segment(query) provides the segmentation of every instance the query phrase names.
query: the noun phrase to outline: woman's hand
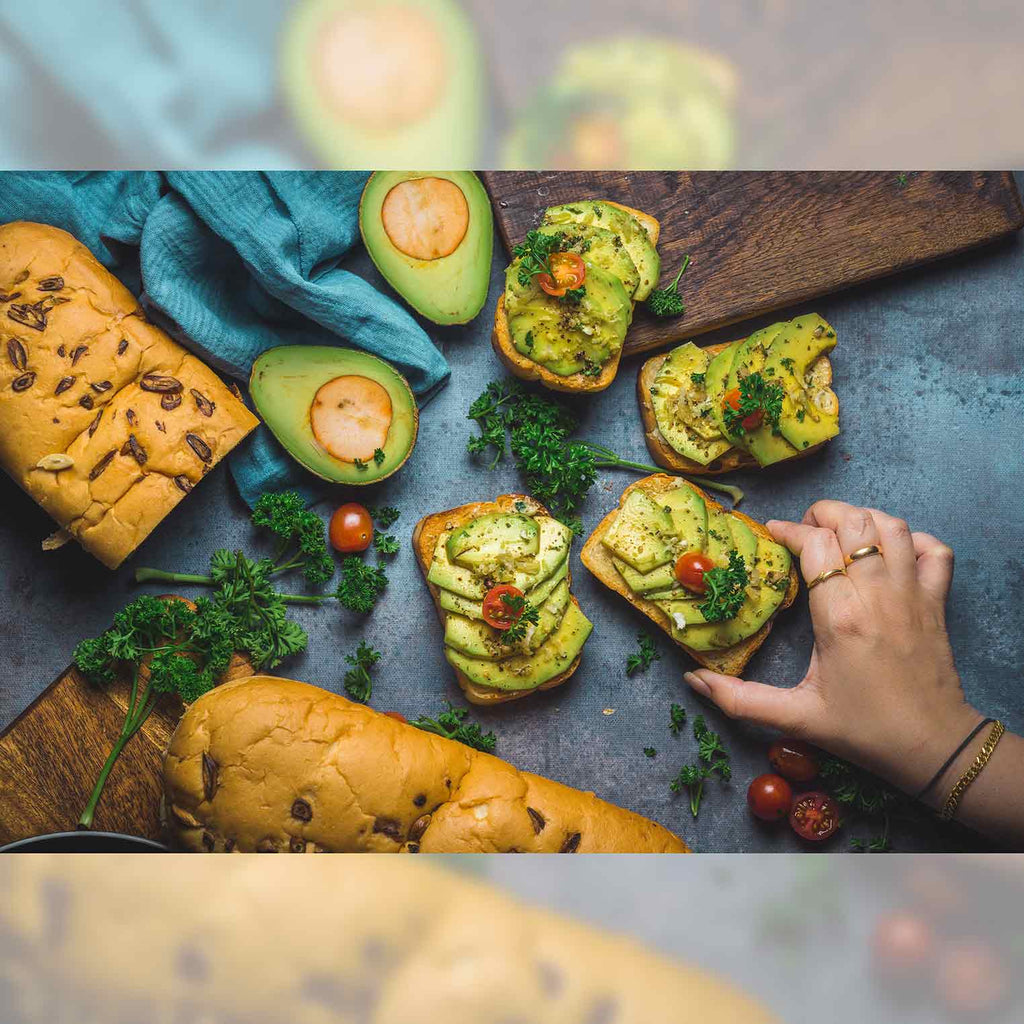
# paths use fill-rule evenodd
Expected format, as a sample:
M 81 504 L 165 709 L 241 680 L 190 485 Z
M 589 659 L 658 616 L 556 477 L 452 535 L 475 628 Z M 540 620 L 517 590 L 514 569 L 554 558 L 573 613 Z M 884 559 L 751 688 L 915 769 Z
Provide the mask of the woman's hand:
M 846 555 L 873 544 L 883 553 L 854 560 L 844 575 L 835 575 L 810 590 L 809 603 L 816 638 L 806 676 L 797 686 L 787 689 L 734 678 L 703 669 L 685 674 L 686 682 L 732 717 L 753 721 L 812 742 L 877 774 L 913 795 L 923 788 L 947 757 L 983 717 L 966 703 L 945 630 L 945 604 L 953 573 L 953 550 L 926 533 L 911 533 L 906 523 L 880 511 L 822 500 L 811 507 L 800 524 L 775 520 L 766 524 L 774 536 L 798 557 L 804 581 L 811 581 L 825 570 L 843 567 Z

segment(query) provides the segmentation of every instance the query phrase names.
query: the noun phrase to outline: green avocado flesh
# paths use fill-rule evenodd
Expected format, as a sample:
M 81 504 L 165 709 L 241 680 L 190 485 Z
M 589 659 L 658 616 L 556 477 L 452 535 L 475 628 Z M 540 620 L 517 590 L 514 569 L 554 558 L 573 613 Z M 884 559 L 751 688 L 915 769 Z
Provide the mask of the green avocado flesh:
M 478 162 L 487 92 L 482 51 L 472 23 L 459 0 L 309 0 L 293 6 L 284 34 L 281 69 L 283 91 L 300 130 L 325 167 L 359 170 L 371 167 L 431 167 L 442 152 L 449 166 L 472 167 Z
M 476 685 L 506 690 L 530 690 L 563 671 L 577 657 L 592 627 L 570 596 L 568 580 L 571 531 L 552 517 L 501 513 L 484 515 L 440 536 L 426 578 L 439 589 L 439 604 L 445 613 L 445 654 L 451 664 L 463 672 Z M 508 582 L 522 590 L 528 603 L 538 610 L 538 623 L 528 624 L 523 639 L 508 644 L 503 633 L 483 622 L 482 601 L 487 591 L 497 582 Z M 470 553 L 474 565 L 470 566 L 456 562 Z
M 533 278 L 524 286 L 518 278 L 520 259 L 515 260 L 506 271 L 505 308 L 513 344 L 518 352 L 561 376 L 601 367 L 620 351 L 632 316 L 632 304 L 621 280 L 584 257 L 586 267 L 585 294 L 577 304 L 545 294 Z
M 361 485 L 380 481 L 397 471 L 407 459 L 416 441 L 419 413 L 407 381 L 388 363 L 366 352 L 338 347 L 308 346 L 285 346 L 268 350 L 258 357 L 253 366 L 250 379 L 250 393 L 260 417 L 289 454 L 306 469 L 325 480 L 352 485 Z M 361 466 L 351 458 L 339 457 L 328 450 L 313 429 L 312 410 L 322 387 L 333 382 L 350 377 L 366 382 L 380 396 L 385 392 L 390 405 L 390 424 L 376 411 L 366 411 L 370 436 L 379 435 L 379 446 L 362 451 Z
M 577 225 L 601 227 L 620 237 L 639 274 L 639 282 L 631 296 L 638 302 L 646 299 L 654 288 L 660 275 L 660 257 L 644 226 L 629 213 L 605 202 L 584 201 L 547 208 L 542 225 L 569 231 L 571 226 Z
M 787 549 L 758 535 L 740 518 L 723 510 L 710 512 L 697 490 L 682 482 L 677 488 L 649 496 L 641 487 L 632 491 L 602 540 L 611 553 L 615 567 L 633 593 L 654 603 L 667 614 L 673 639 L 694 650 L 713 650 L 733 646 L 757 632 L 783 602 L 789 580 L 790 555 Z M 699 608 L 704 599 L 683 588 L 674 577 L 674 560 L 687 551 L 705 551 L 716 567 L 727 568 L 732 551 L 738 552 L 748 567 L 749 582 L 744 603 L 734 619 L 708 624 Z M 655 566 L 648 557 L 642 570 L 622 557 L 625 551 L 668 553 L 665 561 Z
M 763 467 L 796 456 L 800 451 L 825 442 L 839 433 L 838 402 L 830 388 L 832 371 L 823 357 L 836 346 L 835 331 L 817 314 L 806 314 L 788 322 L 775 323 L 722 350 L 712 358 L 690 342 L 673 350 L 659 369 L 651 386 L 651 404 L 660 433 L 674 450 L 702 465 L 708 465 L 735 445 L 748 451 Z M 724 398 L 751 373 L 759 373 L 765 382 L 783 387 L 783 400 L 777 428 L 766 421 L 751 431 L 730 432 L 725 425 Z
M 557 229 L 552 225 L 543 225 L 540 230 L 546 235 L 552 235 L 559 231 L 565 236 L 562 249 L 585 257 L 595 265 L 619 278 L 628 295 L 632 297 L 640 283 L 640 274 L 620 236 L 613 231 L 598 226 L 573 223 Z
M 493 240 L 493 217 L 489 199 L 482 184 L 474 173 L 466 171 L 407 172 L 379 171 L 372 174 L 364 189 L 359 210 L 360 229 L 367 251 L 383 276 L 411 307 L 428 319 L 442 325 L 465 323 L 477 316 L 486 301 L 489 287 Z M 383 218 L 384 205 L 392 190 L 406 182 L 427 181 L 431 179 L 453 183 L 464 197 L 468 214 L 467 230 L 452 252 L 433 258 L 418 258 L 402 250 L 389 234 Z M 446 212 L 417 209 L 416 225 L 442 228 Z

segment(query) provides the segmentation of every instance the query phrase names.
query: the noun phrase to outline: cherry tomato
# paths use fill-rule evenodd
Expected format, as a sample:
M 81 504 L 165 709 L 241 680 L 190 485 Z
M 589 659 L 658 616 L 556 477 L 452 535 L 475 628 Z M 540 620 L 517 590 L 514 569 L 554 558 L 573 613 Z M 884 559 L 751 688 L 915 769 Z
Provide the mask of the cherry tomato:
M 936 943 L 933 929 L 923 918 L 909 911 L 896 911 L 882 915 L 877 922 L 872 939 L 872 950 L 875 967 L 879 974 L 893 982 L 902 982 L 920 977 L 933 961 L 936 954 Z
M 407 724 L 407 718 L 401 713 L 394 711 L 386 711 L 382 713 L 387 717 L 389 717 L 404 724 Z
M 366 508 L 356 503 L 348 503 L 339 507 L 332 516 L 329 527 L 329 538 L 332 545 L 339 553 L 350 553 L 364 551 L 370 545 L 373 534 L 373 525 L 372 520 Z
M 748 806 L 753 814 L 758 818 L 765 821 L 776 821 L 785 819 L 789 813 L 793 800 L 792 790 L 788 782 L 777 774 L 763 774 L 753 780 L 748 789 L 747 798 Z
M 582 286 L 586 277 L 586 266 L 581 257 L 576 254 L 567 252 L 557 252 L 550 255 L 549 262 L 554 276 L 544 273 L 537 275 L 538 284 L 543 291 L 554 297 L 563 297 L 569 289 L 576 289 Z
M 801 794 L 793 803 L 789 817 L 790 826 L 803 838 L 812 841 L 824 841 L 834 834 L 840 825 L 839 809 L 834 799 L 824 792 L 817 791 Z
M 818 775 L 818 765 L 812 748 L 802 741 L 785 738 L 774 742 L 769 749 L 768 759 L 775 772 L 789 780 L 797 782 L 808 782 Z
M 484 598 L 483 605 L 483 617 L 485 622 L 495 629 L 504 630 L 509 629 L 522 613 L 522 606 L 517 612 L 510 608 L 503 598 L 512 597 L 524 598 L 524 594 L 520 589 L 508 584 L 499 584 L 488 591 Z
M 763 421 L 763 410 L 758 409 L 748 415 L 741 421 L 741 425 L 744 431 L 751 431 L 760 426 Z M 741 394 L 739 387 L 732 389 L 725 394 L 724 399 L 724 405 L 736 412 L 740 412 Z
M 714 563 L 709 556 L 699 551 L 688 551 L 679 557 L 675 565 L 675 576 L 682 586 L 695 593 L 703 594 L 705 590 L 704 574 L 714 568 Z

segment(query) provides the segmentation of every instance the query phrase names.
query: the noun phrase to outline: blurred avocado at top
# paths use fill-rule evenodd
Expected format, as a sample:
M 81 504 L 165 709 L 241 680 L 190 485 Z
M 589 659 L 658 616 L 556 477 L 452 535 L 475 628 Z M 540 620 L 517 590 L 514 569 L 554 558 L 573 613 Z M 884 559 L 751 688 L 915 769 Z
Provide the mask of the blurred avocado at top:
M 631 170 L 677 168 L 700 170 L 730 169 L 736 156 L 734 99 L 738 90 L 738 74 L 730 61 L 710 51 L 668 39 L 634 36 L 622 36 L 571 44 L 516 116 L 502 148 L 500 166 L 510 169 L 559 168 L 586 170 L 601 169 Z
M 282 58 L 282 84 L 299 129 L 324 166 L 341 169 L 431 167 L 441 154 L 448 166 L 472 166 L 478 162 L 486 88 L 479 43 L 473 26 L 458 0 L 302 0 L 291 16 L 285 30 Z
M 493 241 L 493 216 L 489 198 L 477 175 L 469 171 L 439 172 L 377 171 L 369 178 L 360 201 L 359 224 L 366 249 L 383 276 L 411 307 L 431 321 L 444 325 L 465 323 L 474 318 L 485 304 L 489 287 Z

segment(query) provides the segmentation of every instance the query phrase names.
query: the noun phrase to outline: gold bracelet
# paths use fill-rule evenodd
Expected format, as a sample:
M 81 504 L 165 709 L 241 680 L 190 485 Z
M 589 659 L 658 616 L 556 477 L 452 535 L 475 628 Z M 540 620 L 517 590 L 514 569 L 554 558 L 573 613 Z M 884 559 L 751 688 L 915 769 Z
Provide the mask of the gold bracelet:
M 1000 721 L 996 721 L 977 756 L 956 782 L 940 812 L 940 818 L 944 821 L 951 821 L 955 816 L 960 800 L 967 789 L 972 784 L 988 763 L 998 743 L 1005 731 L 1005 725 Z

